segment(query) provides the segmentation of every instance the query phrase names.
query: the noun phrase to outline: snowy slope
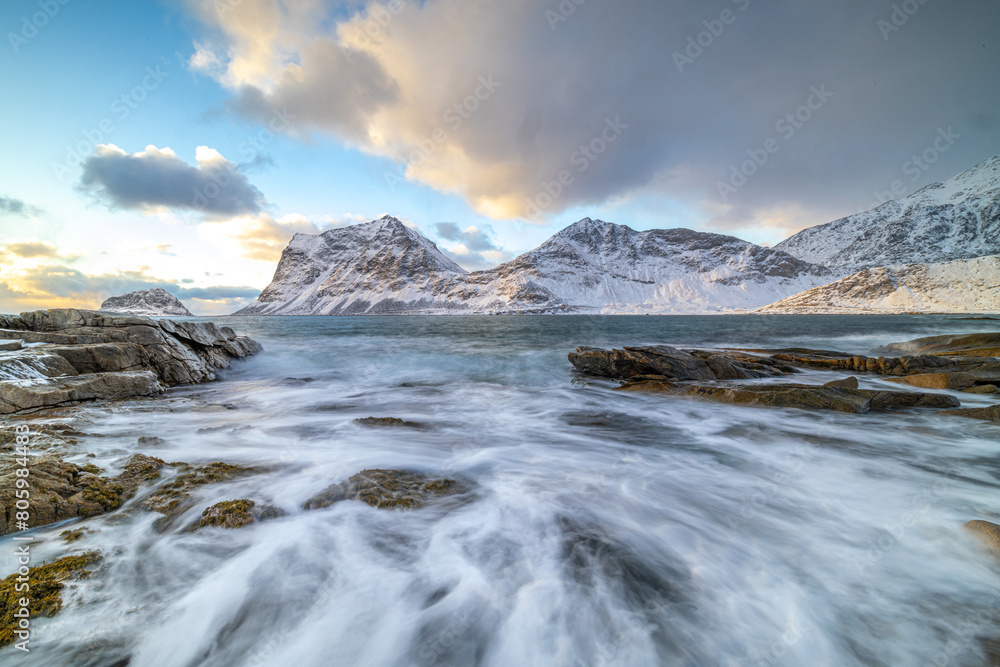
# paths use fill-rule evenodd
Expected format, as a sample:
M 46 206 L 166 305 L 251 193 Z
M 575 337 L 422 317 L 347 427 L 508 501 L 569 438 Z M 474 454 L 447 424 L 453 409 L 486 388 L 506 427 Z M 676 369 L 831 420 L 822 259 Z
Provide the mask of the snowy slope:
M 760 309 L 760 313 L 892 313 L 913 312 L 1000 313 L 1000 255 L 972 259 L 930 264 L 923 263 L 867 269 L 832 283 L 797 294 Z
M 181 301 L 161 288 L 150 289 L 131 292 L 118 296 L 108 298 L 101 305 L 100 310 L 111 312 L 148 316 L 193 316 Z
M 889 202 L 875 209 L 802 231 L 775 247 L 805 261 L 851 271 L 863 268 L 906 263 L 938 262 L 1000 254 L 1000 156 L 996 156 L 942 183 L 932 184 L 905 198 Z
M 370 223 L 328 231 L 318 235 L 296 235 L 284 251 L 273 280 L 255 303 L 240 311 L 240 315 L 431 313 L 454 312 L 502 313 L 507 312 L 694 313 L 756 308 L 837 277 L 827 269 L 802 262 L 778 250 L 764 248 L 730 237 L 680 229 L 637 232 L 625 226 L 585 219 L 561 231 L 537 249 L 490 270 L 469 273 L 441 254 L 434 244 L 389 216 Z
M 681 229 L 636 231 L 626 226 L 585 218 L 556 234 L 538 248 L 486 273 L 505 277 L 516 276 L 557 297 L 560 302 L 577 309 L 607 313 L 699 313 L 738 309 L 752 309 L 777 298 L 824 283 L 835 275 L 822 268 L 808 264 L 777 250 L 765 248 L 732 237 Z

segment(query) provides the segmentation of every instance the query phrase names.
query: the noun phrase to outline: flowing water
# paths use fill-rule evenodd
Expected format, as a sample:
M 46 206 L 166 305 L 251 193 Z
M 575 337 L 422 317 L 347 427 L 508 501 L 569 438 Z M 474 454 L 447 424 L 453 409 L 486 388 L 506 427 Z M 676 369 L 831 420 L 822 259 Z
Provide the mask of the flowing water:
M 931 317 L 715 317 L 214 318 L 262 341 L 266 353 L 230 368 L 219 383 L 171 390 L 166 397 L 122 408 L 87 408 L 96 437 L 81 440 L 77 460 L 107 467 L 131 451 L 195 463 L 212 461 L 273 466 L 269 473 L 202 488 L 190 521 L 208 504 L 243 497 L 280 507 L 287 515 L 237 530 L 154 530 L 156 515 L 128 506 L 85 524 L 96 529 L 70 548 L 55 538 L 68 524 L 36 530 L 36 559 L 94 547 L 106 555 L 101 571 L 68 589 L 62 614 L 35 622 L 31 654 L 0 650 L 0 663 L 26 665 L 294 665 L 887 665 L 989 665 L 985 646 L 1000 633 L 1000 573 L 960 529 L 965 520 L 1000 518 L 1000 431 L 996 425 L 919 411 L 862 415 L 727 406 L 694 400 L 613 391 L 614 383 L 575 374 L 565 356 L 578 345 L 800 346 L 868 354 L 880 344 L 947 332 L 995 330 L 1000 323 Z M 367 468 L 398 468 L 459 479 L 474 491 L 462 502 L 387 512 L 351 500 L 310 512 L 300 509 L 310 496 Z M 352 422 L 366 416 L 397 417 L 425 424 L 425 429 L 370 429 Z M 962 394 L 968 406 L 989 405 L 995 398 Z M 137 445 L 138 435 L 160 436 L 166 444 Z M 872 377 L 861 386 L 900 388 Z M 809 371 L 794 381 L 832 379 Z

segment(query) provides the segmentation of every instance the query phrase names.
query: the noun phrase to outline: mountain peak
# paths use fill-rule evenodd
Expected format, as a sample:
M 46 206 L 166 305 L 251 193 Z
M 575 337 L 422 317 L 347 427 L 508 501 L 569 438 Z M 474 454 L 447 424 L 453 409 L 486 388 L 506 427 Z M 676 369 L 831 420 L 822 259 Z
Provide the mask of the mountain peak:
M 150 288 L 152 289 L 134 291 L 118 296 L 109 297 L 100 305 L 100 310 L 105 311 L 138 315 L 157 316 L 193 316 L 181 301 L 162 288 Z
M 945 185 L 957 186 L 981 194 L 1000 189 L 1000 155 L 996 155 L 946 181 Z
M 377 223 L 381 227 L 407 227 L 399 219 L 391 215 L 387 214 L 372 222 Z

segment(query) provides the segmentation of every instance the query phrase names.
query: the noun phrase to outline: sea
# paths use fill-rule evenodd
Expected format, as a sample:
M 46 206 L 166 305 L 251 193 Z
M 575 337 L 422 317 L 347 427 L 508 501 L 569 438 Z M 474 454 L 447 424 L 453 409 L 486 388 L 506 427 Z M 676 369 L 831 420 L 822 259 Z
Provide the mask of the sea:
M 941 316 L 543 316 L 206 318 L 259 340 L 266 350 L 221 372 L 219 382 L 171 389 L 159 399 L 80 407 L 86 433 L 67 460 L 114 470 L 132 452 L 196 464 L 218 461 L 265 468 L 266 472 L 199 489 L 195 508 L 166 531 L 134 500 L 109 515 L 33 530 L 35 559 L 97 549 L 105 556 L 97 573 L 66 586 L 62 611 L 51 619 L 34 619 L 30 653 L 0 649 L 0 664 L 52 666 L 492 666 L 929 666 L 988 665 L 1000 646 L 1000 568 L 961 527 L 972 519 L 1000 522 L 1000 426 L 921 410 L 862 414 L 731 406 L 694 399 L 615 391 L 616 382 L 578 374 L 566 358 L 577 346 L 616 347 L 662 343 L 679 347 L 814 348 L 877 356 L 882 345 L 937 334 L 999 330 L 1000 322 Z M 459 502 L 433 502 L 416 509 L 378 509 L 351 499 L 309 512 L 302 505 L 311 497 L 365 469 L 396 469 L 456 480 L 469 491 Z M 190 528 L 209 504 L 241 497 L 282 509 L 283 516 L 235 530 Z M 390 416 L 418 424 L 420 428 L 369 428 L 354 419 Z M 810 371 L 778 381 L 823 382 L 844 376 L 824 371 Z M 993 405 L 996 397 L 955 393 L 967 408 Z M 67 546 L 57 537 L 64 529 L 88 527 L 82 540 Z M 875 376 L 860 376 L 862 388 L 901 388 Z M 0 561 L 4 577 L 18 567 L 10 555 Z M 13 554 L 11 535 L 0 546 Z

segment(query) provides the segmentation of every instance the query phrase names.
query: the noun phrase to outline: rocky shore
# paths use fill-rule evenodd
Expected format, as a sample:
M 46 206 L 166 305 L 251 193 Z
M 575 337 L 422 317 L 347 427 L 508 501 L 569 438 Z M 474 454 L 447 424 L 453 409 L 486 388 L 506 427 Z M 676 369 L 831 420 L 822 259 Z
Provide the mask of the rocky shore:
M 1000 423 L 1000 333 L 977 334 L 936 336 L 886 345 L 885 351 L 902 355 L 897 357 L 870 357 L 826 350 L 796 349 L 681 349 L 659 345 L 606 350 L 582 346 L 568 355 L 570 363 L 582 374 L 620 381 L 619 391 L 653 393 L 700 399 L 741 406 L 846 412 L 855 414 L 912 409 L 937 409 L 938 414 Z M 962 526 L 983 548 L 984 552 L 1000 565 L 1000 525 L 975 518 Z M 844 377 L 845 372 L 857 373 L 866 379 L 887 380 L 905 386 L 936 390 L 932 392 L 862 389 L 857 376 Z M 828 371 L 830 377 L 822 384 L 791 383 L 780 380 L 808 370 Z M 997 404 L 986 407 L 962 408 L 962 393 L 997 398 Z M 746 380 L 768 380 L 752 384 Z
M 1000 334 L 989 333 L 954 336 L 942 336 L 890 344 L 886 350 L 912 354 L 895 357 L 870 357 L 834 351 L 795 348 L 770 350 L 681 349 L 660 345 L 607 350 L 580 346 L 568 359 L 582 373 L 621 381 L 621 391 L 647 391 L 749 406 L 780 407 L 862 413 L 913 408 L 937 408 L 949 415 L 1000 422 L 1000 406 L 961 409 L 962 402 L 958 395 L 934 392 L 898 391 L 881 388 L 860 388 L 856 377 L 843 378 L 844 373 L 856 373 L 910 387 L 983 395 L 1000 394 Z M 815 385 L 774 381 L 807 370 L 831 371 L 828 381 Z M 762 383 L 749 383 L 745 380 L 770 380 Z
M 261 352 L 262 348 L 254 339 L 238 335 L 229 327 L 219 327 L 209 322 L 180 322 L 128 316 L 112 316 L 94 311 L 70 309 L 24 312 L 19 316 L 0 316 L 0 415 L 97 399 L 112 400 L 154 395 L 168 387 L 216 380 L 215 370 L 227 368 L 232 361 Z
M 175 400 L 161 395 L 167 388 L 215 381 L 217 371 L 262 350 L 259 342 L 208 322 L 178 322 L 62 308 L 0 317 L 0 478 L 0 536 L 68 522 L 71 528 L 33 538 L 36 544 L 63 541 L 66 555 L 32 565 L 33 582 L 39 596 L 28 605 L 33 617 L 54 616 L 63 606 L 63 589 L 91 576 L 102 576 L 102 552 L 76 545 L 104 529 L 92 520 L 103 515 L 154 514 L 153 530 L 158 533 L 237 529 L 284 516 L 287 511 L 249 498 L 236 497 L 220 502 L 209 501 L 213 487 L 273 472 L 274 466 L 247 466 L 220 461 L 189 463 L 118 449 L 96 458 L 88 444 L 105 436 L 92 430 L 91 414 L 109 411 L 139 415 L 146 411 L 171 411 Z M 336 481 L 303 504 L 302 510 L 318 510 L 343 501 L 358 501 L 382 510 L 412 510 L 450 496 L 461 497 L 470 487 L 450 479 L 437 479 L 411 470 L 363 470 L 347 479 Z M 17 574 L 0 579 L 0 648 L 17 640 L 13 615 L 19 598 L 13 595 Z M 359 427 L 423 427 L 396 418 L 359 419 Z M 134 442 L 141 449 L 170 447 L 168 442 L 154 433 L 146 433 Z M 26 496 L 31 499 L 27 519 L 18 516 L 17 501 Z M 194 409 L 211 409 L 200 398 L 176 398 Z M 29 435 L 30 447 L 19 448 L 19 434 Z
M 283 506 L 240 485 L 244 480 L 273 473 L 286 463 L 267 461 L 263 465 L 216 461 L 191 463 L 169 460 L 171 434 L 139 430 L 129 435 L 144 454 L 127 447 L 94 458 L 96 434 L 85 412 L 124 399 L 133 399 L 119 407 L 133 415 L 142 410 L 170 411 L 173 397 L 156 397 L 168 387 L 213 381 L 218 370 L 263 349 L 254 340 L 213 324 L 112 316 L 90 311 L 57 310 L 0 318 L 0 478 L 0 536 L 23 529 L 16 519 L 17 488 L 27 488 L 31 498 L 30 529 L 48 526 L 41 539 L 66 544 L 52 561 L 32 566 L 47 595 L 31 608 L 36 616 L 55 615 L 62 605 L 60 590 L 78 580 L 103 576 L 101 551 L 95 551 L 92 536 L 123 516 L 150 516 L 152 532 L 172 534 L 207 531 L 249 530 L 261 522 L 281 520 L 296 512 L 319 512 L 336 503 L 359 502 L 381 511 L 422 511 L 429 506 L 449 511 L 479 494 L 471 480 L 447 478 L 407 469 L 366 469 L 325 480 L 301 500 Z M 1000 423 L 1000 335 L 983 334 L 922 339 L 886 346 L 887 357 L 867 357 L 826 350 L 788 349 L 681 349 L 662 345 L 608 349 L 581 347 L 568 355 L 573 367 L 583 375 L 618 382 L 617 392 L 650 392 L 667 400 L 692 399 L 759 408 L 788 408 L 862 414 L 928 410 L 945 415 Z M 407 436 L 434 431 L 434 426 L 387 416 L 352 419 L 350 428 Z M 967 533 L 1000 563 L 1000 526 L 968 515 Z M 16 425 L 28 426 L 32 437 L 30 475 L 18 487 Z M 13 575 L 0 581 L 0 592 L 13 588 Z M 6 619 L 14 610 L 9 599 L 0 610 Z M 14 636 L 0 629 L 0 648 Z

